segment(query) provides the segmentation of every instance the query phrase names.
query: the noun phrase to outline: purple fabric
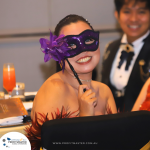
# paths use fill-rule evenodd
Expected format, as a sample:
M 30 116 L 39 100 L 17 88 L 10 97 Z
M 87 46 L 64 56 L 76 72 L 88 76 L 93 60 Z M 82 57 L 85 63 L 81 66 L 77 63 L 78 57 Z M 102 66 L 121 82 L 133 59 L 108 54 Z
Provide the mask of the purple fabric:
M 96 51 L 98 49 L 99 43 L 99 32 L 96 32 L 92 30 L 86 30 L 84 31 L 78 35 L 69 35 L 65 37 L 64 38 L 70 47 L 72 44 L 76 46 L 76 48 L 68 50 L 69 55 L 65 57 L 68 58 L 73 57 L 85 51 Z M 86 44 L 86 40 L 90 40 L 91 38 L 93 41 L 93 43 L 91 44 Z
M 44 60 L 46 62 L 50 60 L 52 57 L 56 62 L 57 60 L 60 64 L 61 62 L 62 68 L 64 71 L 65 63 L 64 61 L 65 57 L 66 57 L 70 55 L 67 51 L 71 49 L 69 47 L 68 49 L 68 44 L 66 42 L 63 38 L 64 38 L 64 35 L 61 35 L 58 37 L 52 34 L 52 32 L 50 32 L 50 40 L 43 38 L 42 37 L 39 41 L 41 45 L 41 49 L 45 49 L 41 51 L 44 53 L 45 53 Z

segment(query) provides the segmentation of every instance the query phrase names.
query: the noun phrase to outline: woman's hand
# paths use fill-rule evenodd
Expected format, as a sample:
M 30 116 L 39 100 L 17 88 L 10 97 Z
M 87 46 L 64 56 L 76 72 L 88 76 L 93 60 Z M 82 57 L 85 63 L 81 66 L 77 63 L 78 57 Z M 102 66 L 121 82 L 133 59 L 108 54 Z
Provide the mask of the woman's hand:
M 78 94 L 79 110 L 79 116 L 93 116 L 94 114 L 94 108 L 97 104 L 97 98 L 95 96 L 96 94 L 90 89 L 89 88 L 87 85 L 80 85 L 79 87 Z M 83 89 L 87 89 L 86 90 L 84 93 Z

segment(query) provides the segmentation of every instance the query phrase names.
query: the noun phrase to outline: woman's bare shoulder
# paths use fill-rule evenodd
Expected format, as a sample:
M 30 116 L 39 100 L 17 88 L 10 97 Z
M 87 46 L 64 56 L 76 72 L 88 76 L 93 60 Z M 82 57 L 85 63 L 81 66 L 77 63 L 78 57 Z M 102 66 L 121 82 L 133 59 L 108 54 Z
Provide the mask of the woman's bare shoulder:
M 32 114 L 31 112 L 32 117 L 34 116 L 35 112 L 48 113 L 50 113 L 56 111 L 57 108 L 61 110 L 62 106 L 65 106 L 66 103 L 65 99 L 67 90 L 67 86 L 60 78 L 54 77 L 52 78 L 48 78 L 41 87 L 37 93 L 34 100 Z
M 140 92 L 138 97 L 137 98 L 137 99 L 132 109 L 132 111 L 138 111 L 140 109 L 140 105 L 145 101 L 147 93 L 148 87 L 150 84 L 150 77 L 149 77 L 142 88 Z
M 66 90 L 67 92 L 67 85 L 61 78 L 56 75 L 57 76 L 53 76 L 47 79 L 41 87 L 38 92 L 37 95 L 37 96 L 41 95 L 39 96 L 44 96 L 45 98 L 49 97 L 47 98 L 54 96 L 59 97 L 57 96 L 61 96 L 60 95 L 65 93 Z
M 105 95 L 106 96 L 111 93 L 111 91 L 109 87 L 105 84 L 97 81 L 93 81 L 94 84 L 101 94 Z
M 146 82 L 146 84 L 150 84 L 150 77 L 149 77 Z

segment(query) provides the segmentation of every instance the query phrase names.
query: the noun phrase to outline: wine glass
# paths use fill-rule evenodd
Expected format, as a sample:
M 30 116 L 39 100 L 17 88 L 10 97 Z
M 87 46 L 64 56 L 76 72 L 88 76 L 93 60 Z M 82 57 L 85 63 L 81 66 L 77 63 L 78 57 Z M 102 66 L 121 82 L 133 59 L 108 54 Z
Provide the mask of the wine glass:
M 3 66 L 3 86 L 7 91 L 9 95 L 9 98 L 11 98 L 11 94 L 13 89 L 16 85 L 15 71 L 14 64 L 12 63 L 5 63 Z

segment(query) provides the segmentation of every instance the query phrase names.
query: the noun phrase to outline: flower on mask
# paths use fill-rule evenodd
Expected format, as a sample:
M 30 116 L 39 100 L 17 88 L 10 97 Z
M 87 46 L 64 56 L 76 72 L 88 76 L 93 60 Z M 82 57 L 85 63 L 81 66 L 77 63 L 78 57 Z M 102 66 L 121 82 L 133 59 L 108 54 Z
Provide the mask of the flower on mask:
M 64 38 L 64 36 L 62 33 L 61 35 L 57 37 L 57 36 L 52 34 L 52 32 L 50 32 L 50 40 L 43 38 L 42 37 L 39 41 L 41 45 L 42 52 L 45 54 L 44 59 L 45 62 L 49 61 L 52 57 L 55 61 L 57 61 L 61 64 L 62 68 L 62 70 L 64 70 L 65 64 L 64 60 L 66 59 L 64 58 L 71 55 L 68 53 L 68 50 L 70 50 L 70 48 L 68 48 L 68 45 Z

